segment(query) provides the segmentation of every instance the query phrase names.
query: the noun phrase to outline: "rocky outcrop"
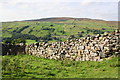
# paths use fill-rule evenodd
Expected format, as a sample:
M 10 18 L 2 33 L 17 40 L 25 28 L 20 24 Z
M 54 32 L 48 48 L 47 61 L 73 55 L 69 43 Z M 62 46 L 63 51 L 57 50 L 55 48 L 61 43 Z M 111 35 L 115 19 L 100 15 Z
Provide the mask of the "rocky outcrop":
M 26 54 L 34 55 L 37 56 L 46 58 L 50 59 L 61 60 L 66 60 L 64 59 L 79 61 L 101 61 L 103 58 L 108 57 L 114 54 L 119 54 L 120 52 L 120 30 L 116 30 L 116 31 L 109 33 L 105 32 L 105 33 L 100 35 L 100 34 L 94 36 L 90 36 L 84 37 L 80 39 L 74 39 L 68 40 L 64 42 L 47 43 L 39 43 L 28 45 L 26 46 L 25 50 Z

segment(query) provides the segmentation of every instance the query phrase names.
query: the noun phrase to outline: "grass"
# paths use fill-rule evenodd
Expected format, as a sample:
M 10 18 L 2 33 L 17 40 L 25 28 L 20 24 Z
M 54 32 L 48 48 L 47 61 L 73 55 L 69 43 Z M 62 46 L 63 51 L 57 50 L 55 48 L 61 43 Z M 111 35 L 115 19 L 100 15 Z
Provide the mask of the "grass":
M 52 60 L 41 58 L 35 56 L 27 55 L 15 55 L 17 56 L 11 55 L 7 56 L 2 56 L 2 60 L 3 68 L 2 66 L 3 73 L 2 77 L 5 78 L 118 78 L 118 67 L 120 67 L 120 66 L 118 63 L 118 59 L 119 58 L 115 57 L 109 60 L 105 60 L 100 62 L 88 61 L 83 61 L 85 62 L 79 61 L 64 61 Z M 70 35 L 74 35 L 77 36 L 78 32 L 80 32 L 84 31 L 83 36 L 87 34 L 88 34 L 93 35 L 94 31 L 89 32 L 87 33 L 87 29 L 90 30 L 99 30 L 103 32 L 110 31 L 110 32 L 117 28 L 117 25 L 113 24 L 108 24 L 103 22 L 91 21 L 78 21 L 74 24 L 76 25 L 70 24 L 74 21 L 72 20 L 67 20 L 69 21 L 53 22 L 42 22 L 38 21 L 16 22 L 8 22 L 2 23 L 2 38 L 10 38 L 14 35 L 12 35 L 13 31 L 16 35 L 16 33 L 33 35 L 37 37 L 43 37 L 47 35 L 51 34 L 52 37 L 54 37 L 58 38 L 62 41 L 64 41 L 68 39 Z M 27 39 L 25 44 L 29 44 L 36 43 L 36 41 L 34 40 Z M 50 42 L 55 42 L 58 40 L 53 39 L 51 40 L 48 41 Z M 50 28 L 55 30 L 54 31 L 46 30 L 46 28 Z M 25 27 L 25 26 L 30 26 L 26 28 Z M 111 26 L 116 26 L 114 27 L 109 27 Z M 63 30 L 64 32 L 64 33 L 62 32 Z M 49 26 L 52 25 L 54 26 Z
M 26 45 L 32 44 L 37 42 L 34 40 L 26 40 Z
M 109 60 L 105 60 L 100 62 L 88 61 L 67 61 L 53 60 L 41 58 L 35 56 L 27 55 L 15 55 L 17 56 L 12 55 L 10 56 L 4 56 L 2 57 L 3 65 L 3 73 L 2 77 L 5 78 L 118 78 L 118 69 L 120 66 L 118 63 L 118 59 L 119 58 L 115 57 Z M 16 69 L 15 67 L 16 64 Z
M 13 34 L 14 32 L 17 36 L 18 33 L 23 34 L 34 35 L 36 37 L 45 37 L 47 35 L 51 34 L 51 37 L 56 37 L 60 39 L 62 41 L 66 40 L 70 35 L 73 35 L 78 36 L 78 32 L 80 32 L 84 31 L 83 35 L 82 33 L 83 36 L 87 34 L 91 35 L 95 32 L 93 31 L 87 33 L 87 29 L 90 30 L 99 30 L 103 32 L 109 31 L 110 32 L 117 28 L 117 25 L 113 24 L 109 24 L 104 22 L 96 21 L 76 21 L 73 26 L 73 23 L 72 25 L 73 20 L 67 20 L 69 21 L 53 22 L 48 22 L 44 21 L 46 22 L 42 21 L 44 22 L 36 21 L 32 21 L 28 22 L 30 21 L 24 22 L 26 21 L 22 22 L 6 22 L 2 23 L 2 37 L 5 38 L 11 38 L 13 36 L 14 38 Z M 44 29 L 46 28 L 50 28 L 54 29 L 54 31 L 46 30 Z M 67 36 L 63 38 L 65 39 L 61 38 L 61 37 L 66 35 Z M 51 42 L 52 40 L 53 42 L 56 41 L 52 38 Z M 23 27 L 28 26 L 30 27 L 25 28 Z M 110 26 L 114 26 L 115 27 L 110 27 Z M 28 43 L 26 44 L 29 44 L 29 40 Z M 104 28 L 104 30 L 101 29 Z M 64 32 L 64 33 L 62 32 L 63 30 Z M 39 41 L 38 39 L 37 41 Z M 54 26 L 51 26 L 52 25 Z

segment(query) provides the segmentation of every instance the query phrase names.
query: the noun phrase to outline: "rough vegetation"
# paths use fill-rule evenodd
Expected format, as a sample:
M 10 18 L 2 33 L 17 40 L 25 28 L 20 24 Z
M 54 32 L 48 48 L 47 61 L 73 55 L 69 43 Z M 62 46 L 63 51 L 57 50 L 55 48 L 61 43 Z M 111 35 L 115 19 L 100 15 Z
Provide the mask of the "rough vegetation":
M 53 60 L 41 58 L 35 56 L 27 55 L 16 55 L 18 56 L 10 55 L 12 56 L 8 55 L 10 56 L 3 56 L 2 61 L 2 71 L 3 69 L 2 75 L 3 79 L 6 78 L 24 78 L 22 79 L 29 78 L 61 78 L 118 78 L 118 69 L 120 66 L 118 63 L 118 58 L 116 57 L 112 58 L 108 60 L 100 61 L 102 62 L 86 61 L 72 61 L 66 60 L 68 61 Z

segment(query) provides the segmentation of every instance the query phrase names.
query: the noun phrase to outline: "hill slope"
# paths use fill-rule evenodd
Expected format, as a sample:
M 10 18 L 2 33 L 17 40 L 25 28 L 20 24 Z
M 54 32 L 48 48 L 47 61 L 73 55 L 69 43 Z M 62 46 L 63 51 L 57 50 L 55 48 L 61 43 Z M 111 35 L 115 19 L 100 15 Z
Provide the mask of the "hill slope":
M 46 18 L 38 19 L 26 20 L 23 21 L 44 21 L 53 22 L 66 21 L 71 20 L 75 21 L 73 20 L 84 21 L 88 21 L 101 22 L 109 24 L 117 25 L 119 23 L 116 21 L 107 21 L 99 19 L 95 19 L 85 18 L 78 18 L 64 17 L 54 17 L 52 18 Z
M 63 41 L 72 38 L 79 38 L 86 35 L 100 34 L 107 31 L 110 32 L 117 28 L 117 22 L 115 21 L 108 21 L 92 19 L 84 18 L 70 18 L 64 17 L 61 17 L 57 18 L 48 18 L 32 20 L 21 21 L 9 22 L 3 22 L 2 25 L 2 33 L 3 40 L 10 39 L 12 39 L 23 38 L 28 40 L 28 44 L 29 43 L 37 41 L 38 42 L 43 41 L 47 41 L 51 42 L 56 41 Z

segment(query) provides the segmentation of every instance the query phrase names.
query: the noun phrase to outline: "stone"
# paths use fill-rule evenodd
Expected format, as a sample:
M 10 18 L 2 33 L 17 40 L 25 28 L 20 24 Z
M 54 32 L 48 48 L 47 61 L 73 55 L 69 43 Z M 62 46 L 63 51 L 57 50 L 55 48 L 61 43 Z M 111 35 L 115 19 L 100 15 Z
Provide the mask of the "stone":
M 92 36 L 84 37 L 80 39 L 74 39 L 68 40 L 64 42 L 47 43 L 39 43 L 28 45 L 27 45 L 25 49 L 26 53 L 33 55 L 40 56 L 42 56 L 46 58 L 60 60 L 58 59 L 63 60 L 66 58 L 67 58 L 71 60 L 75 60 L 80 61 L 80 60 L 85 61 L 98 61 L 102 60 L 99 58 L 104 58 L 108 56 L 113 52 L 118 53 L 120 52 L 119 38 L 120 36 L 119 36 L 120 34 L 118 30 L 117 32 L 111 33 L 110 34 L 106 32 L 102 35 L 98 34 L 96 36 Z
M 96 37 L 98 38 L 102 35 L 99 34 L 97 34 Z
M 108 32 L 105 32 L 104 35 L 107 36 L 108 34 Z
M 80 46 L 80 49 L 85 49 L 85 46 Z
M 103 38 L 104 37 L 99 37 L 99 40 L 102 40 Z

